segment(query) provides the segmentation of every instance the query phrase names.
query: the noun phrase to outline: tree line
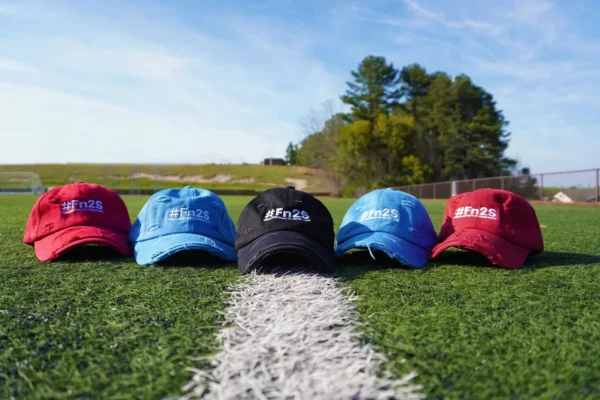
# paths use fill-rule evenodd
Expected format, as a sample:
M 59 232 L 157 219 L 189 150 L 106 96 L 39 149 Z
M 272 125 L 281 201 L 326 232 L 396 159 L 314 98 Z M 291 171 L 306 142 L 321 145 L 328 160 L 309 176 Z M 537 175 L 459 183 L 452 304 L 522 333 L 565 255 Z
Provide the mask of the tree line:
M 321 169 L 330 179 L 338 192 L 351 194 L 359 190 L 442 181 L 489 177 L 528 172 L 527 168 L 517 172 L 517 162 L 504 155 L 511 135 L 507 128 L 509 123 L 497 106 L 492 95 L 463 74 L 453 78 L 446 73 L 437 71 L 430 73 L 419 64 L 413 64 L 397 69 L 383 57 L 370 55 L 362 60 L 355 71 L 351 71 L 351 80 L 346 82 L 347 89 L 340 99 L 349 109 L 349 113 L 337 112 L 330 106 L 324 119 L 320 121 L 314 119 L 304 124 L 306 136 L 299 144 L 290 143 L 287 150 L 287 161 L 291 164 Z

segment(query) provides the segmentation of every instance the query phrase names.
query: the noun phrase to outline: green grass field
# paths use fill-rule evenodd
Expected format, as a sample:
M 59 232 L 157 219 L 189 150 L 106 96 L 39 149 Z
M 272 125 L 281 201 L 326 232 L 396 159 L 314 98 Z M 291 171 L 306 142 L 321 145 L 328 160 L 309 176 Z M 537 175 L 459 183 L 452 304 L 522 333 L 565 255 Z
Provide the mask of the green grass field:
M 255 164 L 203 164 L 199 165 L 185 164 L 167 164 L 163 165 L 143 164 L 31 164 L 27 165 L 0 165 L 0 172 L 35 172 L 47 188 L 78 181 L 93 182 L 115 189 L 160 189 L 172 187 L 174 182 L 165 179 L 182 179 L 175 182 L 175 186 L 195 185 L 211 190 L 265 190 L 274 186 L 284 186 L 292 184 L 285 179 L 298 179 L 306 181 L 306 191 L 328 193 L 331 188 L 321 172 L 310 168 L 283 166 L 267 166 Z M 0 175 L 0 189 L 4 186 L 19 187 L 23 184 L 17 177 L 5 183 Z M 197 179 L 211 180 L 218 176 L 222 177 L 221 181 L 197 181 Z
M 377 263 L 360 255 L 341 259 L 338 276 L 361 296 L 358 305 L 363 319 L 369 322 L 366 340 L 372 341 L 390 360 L 386 367 L 398 375 L 411 371 L 419 373 L 417 380 L 431 399 L 531 399 L 600 398 L 600 209 L 591 207 L 536 205 L 546 244 L 546 252 L 529 260 L 524 268 L 511 272 L 490 267 L 484 259 L 456 251 L 420 270 L 403 269 L 390 262 Z M 67 398 L 155 399 L 181 394 L 180 389 L 194 375 L 185 368 L 203 366 L 205 362 L 191 358 L 209 355 L 215 349 L 218 313 L 223 307 L 225 288 L 239 277 L 235 265 L 215 266 L 188 264 L 156 267 L 140 267 L 131 260 L 98 253 L 92 261 L 79 252 L 66 261 L 48 264 L 38 262 L 31 247 L 21 244 L 24 227 L 35 198 L 31 196 L 0 196 L 0 398 L 54 399 Z M 352 199 L 323 199 L 332 212 L 337 228 Z M 224 197 L 234 221 L 250 198 L 246 197 Z M 425 203 L 437 228 L 442 220 L 444 201 Z M 125 197 L 133 220 L 148 197 Z

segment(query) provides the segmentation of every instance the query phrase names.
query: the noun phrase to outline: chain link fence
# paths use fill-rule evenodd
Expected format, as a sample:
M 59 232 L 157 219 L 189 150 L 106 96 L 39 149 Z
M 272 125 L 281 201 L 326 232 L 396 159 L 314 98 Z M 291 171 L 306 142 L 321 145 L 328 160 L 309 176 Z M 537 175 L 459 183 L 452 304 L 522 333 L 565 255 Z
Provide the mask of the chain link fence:
M 397 187 L 397 189 L 411 194 L 421 199 L 446 199 L 458 194 L 483 188 L 503 189 L 516 193 L 529 200 L 568 202 L 600 202 L 600 168 L 592 169 L 527 175 L 509 176 L 452 181 L 415 185 L 408 185 Z

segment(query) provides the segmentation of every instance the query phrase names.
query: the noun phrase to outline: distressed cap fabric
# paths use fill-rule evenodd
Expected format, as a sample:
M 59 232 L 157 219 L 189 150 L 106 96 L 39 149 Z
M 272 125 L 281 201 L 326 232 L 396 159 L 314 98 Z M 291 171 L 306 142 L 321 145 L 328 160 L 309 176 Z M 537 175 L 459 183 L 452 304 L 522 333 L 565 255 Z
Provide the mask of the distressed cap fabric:
M 334 244 L 334 230 L 333 219 L 327 208 L 318 199 L 307 193 L 291 187 L 280 187 L 267 190 L 250 201 L 239 216 L 235 248 L 238 253 L 238 271 L 243 274 L 259 267 L 268 257 L 278 254 L 294 254 L 306 257 L 316 266 L 327 271 L 335 271 Z
M 233 247 L 235 238 L 235 226 L 221 198 L 211 191 L 190 186 L 161 190 L 153 195 L 142 208 L 130 231 L 129 240 L 133 245 L 136 262 L 141 265 L 154 265 L 174 254 L 187 250 L 195 250 L 204 251 L 225 261 L 236 261 L 237 257 Z
M 444 250 L 452 247 L 470 250 L 480 253 L 487 257 L 493 264 L 506 269 L 517 269 L 524 263 L 529 256 L 541 253 L 544 249 L 543 237 L 536 213 L 531 204 L 524 198 L 510 191 L 495 189 L 479 189 L 474 191 L 464 193 L 454 196 L 448 200 L 439 236 L 440 243 L 433 249 L 432 258 L 438 257 Z
M 431 251 L 438 242 L 437 235 L 430 217 L 422 203 L 415 197 L 407 193 L 390 188 L 374 190 L 365 194 L 355 201 L 345 214 L 336 238 L 337 243 L 336 256 L 340 257 L 352 249 L 368 249 L 373 257 L 371 250 L 378 250 L 395 259 L 403 265 L 414 268 L 421 268 L 425 266 L 430 257 Z
M 52 261 L 58 259 L 75 247 L 92 244 L 106 246 L 125 256 L 131 255 L 131 250 L 128 244 L 127 236 L 131 226 L 131 222 L 127 208 L 121 197 L 114 191 L 101 185 L 81 182 L 58 186 L 44 193 L 36 202 L 30 214 L 26 227 L 23 242 L 34 247 L 37 258 L 42 261 Z

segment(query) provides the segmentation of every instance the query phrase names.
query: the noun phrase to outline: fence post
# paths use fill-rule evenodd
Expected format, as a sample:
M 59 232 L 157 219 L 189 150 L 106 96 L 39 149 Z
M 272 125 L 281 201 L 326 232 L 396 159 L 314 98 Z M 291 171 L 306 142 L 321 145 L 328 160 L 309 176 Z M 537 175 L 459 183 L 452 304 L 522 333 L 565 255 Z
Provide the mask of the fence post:
M 472 180 L 472 191 L 475 191 L 476 189 L 476 180 Z
M 596 171 L 596 202 L 600 202 L 600 168 L 597 168 Z
M 422 199 L 422 184 L 421 184 L 417 187 L 419 187 L 419 199 Z
M 540 177 L 540 200 L 543 200 L 543 196 L 544 182 L 544 174 L 541 174 Z
M 436 188 L 437 184 L 435 183 L 433 183 L 433 198 L 436 199 L 437 199 L 436 194 Z
M 504 190 L 504 176 L 502 176 L 501 179 L 501 189 Z

